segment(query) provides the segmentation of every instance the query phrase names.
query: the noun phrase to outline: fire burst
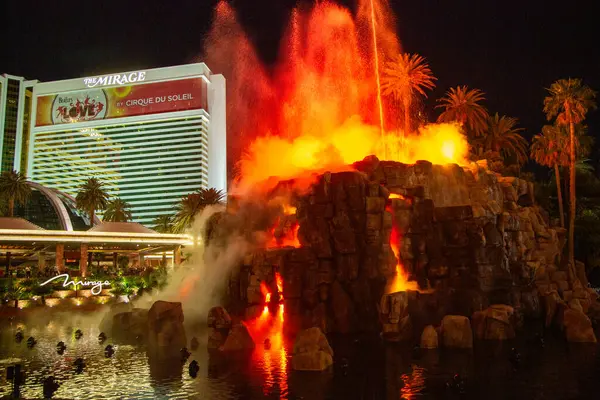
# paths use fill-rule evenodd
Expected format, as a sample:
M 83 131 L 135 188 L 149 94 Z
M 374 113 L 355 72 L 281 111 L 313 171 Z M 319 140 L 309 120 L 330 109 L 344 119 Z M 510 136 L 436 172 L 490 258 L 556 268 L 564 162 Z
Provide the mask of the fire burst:
M 217 5 L 214 24 L 206 43 L 206 62 L 216 71 L 223 72 L 229 82 L 228 114 L 236 117 L 228 119 L 228 131 L 233 133 L 229 155 L 236 160 L 237 177 L 230 194 L 251 196 L 258 192 L 266 193 L 283 180 L 292 179 L 307 189 L 317 174 L 327 171 L 336 172 L 352 169 L 351 164 L 373 154 L 381 159 L 398 161 L 410 164 L 422 159 L 437 164 L 467 164 L 468 144 L 458 124 L 430 124 L 419 127 L 418 134 L 409 137 L 397 127 L 399 110 L 391 102 L 378 99 L 377 67 L 373 68 L 373 58 L 381 56 L 381 62 L 390 59 L 401 51 L 392 13 L 387 0 L 359 0 L 358 11 L 355 17 L 346 9 L 329 1 L 319 1 L 309 10 L 294 9 L 281 44 L 280 59 L 272 69 L 265 66 L 238 22 L 234 11 L 224 0 Z M 297 222 L 283 229 L 284 235 L 278 235 L 279 226 L 290 210 L 285 211 L 270 232 L 269 248 L 288 246 L 299 247 Z M 399 259 L 399 234 L 390 243 Z M 405 281 L 400 261 L 398 267 L 398 281 Z M 390 129 L 387 133 L 382 129 L 384 125 Z

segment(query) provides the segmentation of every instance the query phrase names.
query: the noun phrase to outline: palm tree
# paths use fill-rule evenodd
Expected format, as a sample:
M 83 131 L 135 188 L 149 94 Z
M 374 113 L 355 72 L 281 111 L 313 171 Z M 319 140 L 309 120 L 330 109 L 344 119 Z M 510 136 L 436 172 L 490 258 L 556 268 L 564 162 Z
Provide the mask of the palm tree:
M 102 183 L 97 178 L 93 177 L 88 179 L 84 185 L 80 189 L 76 197 L 76 204 L 78 208 L 88 213 L 90 220 L 90 226 L 94 225 L 95 210 L 103 210 L 107 208 L 109 196 Z
M 7 213 L 9 217 L 13 217 L 15 204 L 24 204 L 27 200 L 31 192 L 31 189 L 26 177 L 23 173 L 13 170 L 11 171 L 5 171 L 0 174 L 0 194 L 7 199 Z
M 497 112 L 495 115 L 488 118 L 488 128 L 486 134 L 481 140 L 481 144 L 485 151 L 500 153 L 504 159 L 510 156 L 515 156 L 518 164 L 521 165 L 527 160 L 527 154 L 528 142 L 519 134 L 524 129 L 516 127 L 517 119 L 512 117 L 500 116 Z
M 450 88 L 443 98 L 436 100 L 441 103 L 434 108 L 444 108 L 444 110 L 438 118 L 438 122 L 449 122 L 458 121 L 466 130 L 466 131 L 476 137 L 483 135 L 486 129 L 489 115 L 485 107 L 480 104 L 485 100 L 484 93 L 478 89 L 470 89 L 466 86 L 459 86 L 455 88 Z
M 548 90 L 549 94 L 544 100 L 544 111 L 549 121 L 556 117 L 556 123 L 560 125 L 565 125 L 569 127 L 570 182 L 569 199 L 570 212 L 569 225 L 569 260 L 571 267 L 571 273 L 574 273 L 574 238 L 576 203 L 575 174 L 576 152 L 575 135 L 576 137 L 575 125 L 583 122 L 588 111 L 596 108 L 596 104 L 594 100 L 596 96 L 596 92 L 584 85 L 580 79 L 562 79 L 554 82 Z
M 556 183 L 561 228 L 565 228 L 564 219 L 564 211 L 559 167 L 568 164 L 568 153 L 564 150 L 567 143 L 566 137 L 561 132 L 559 127 L 547 125 L 542 128 L 542 133 L 534 136 L 531 148 L 531 156 L 538 164 L 549 167 L 554 168 Z
M 222 204 L 225 199 L 225 194 L 220 190 L 210 188 L 208 189 L 202 189 L 183 197 L 179 203 L 175 206 L 176 212 L 173 221 L 173 232 L 182 232 L 190 227 L 196 215 L 208 205 Z
M 5 171 L 0 174 L 0 196 L 7 202 L 7 208 L 6 212 L 8 217 L 13 217 L 15 204 L 25 204 L 28 198 L 31 193 L 31 189 L 29 185 L 26 177 L 23 173 L 13 170 L 11 171 Z M 9 276 L 11 260 L 11 252 L 6 252 L 6 275 Z
M 410 120 L 410 111 L 415 95 L 418 93 L 426 97 L 425 89 L 433 89 L 435 86 L 434 80 L 436 80 L 428 64 L 424 58 L 417 54 L 402 53 L 397 56 L 395 60 L 389 61 L 385 64 L 384 72 L 381 84 L 382 94 L 386 96 L 390 95 L 397 100 L 401 102 L 404 113 L 404 134 L 408 135 L 411 129 Z
M 153 221 L 153 230 L 160 233 L 172 233 L 174 228 L 173 225 L 173 215 L 161 215 L 156 217 Z M 163 252 L 162 261 L 162 266 L 166 268 L 166 252 Z
M 173 228 L 173 216 L 171 215 L 161 215 L 156 217 L 153 221 L 153 230 L 160 233 L 171 233 Z
M 108 203 L 103 218 L 104 221 L 113 222 L 127 222 L 132 220 L 132 214 L 130 210 L 130 205 L 126 202 L 120 198 L 116 198 Z

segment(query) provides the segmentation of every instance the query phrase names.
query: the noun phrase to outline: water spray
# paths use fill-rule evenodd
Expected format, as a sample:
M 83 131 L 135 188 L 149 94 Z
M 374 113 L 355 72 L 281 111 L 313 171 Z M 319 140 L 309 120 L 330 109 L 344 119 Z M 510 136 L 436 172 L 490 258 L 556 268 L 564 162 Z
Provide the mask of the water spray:
M 379 66 L 378 47 L 376 31 L 374 5 L 373 0 L 370 0 L 371 10 L 371 21 L 374 45 L 375 67 L 377 90 L 378 98 L 378 102 L 380 125 L 380 132 L 383 145 L 384 159 L 387 159 L 387 146 L 385 138 L 384 129 L 384 124 L 383 111 L 381 91 Z

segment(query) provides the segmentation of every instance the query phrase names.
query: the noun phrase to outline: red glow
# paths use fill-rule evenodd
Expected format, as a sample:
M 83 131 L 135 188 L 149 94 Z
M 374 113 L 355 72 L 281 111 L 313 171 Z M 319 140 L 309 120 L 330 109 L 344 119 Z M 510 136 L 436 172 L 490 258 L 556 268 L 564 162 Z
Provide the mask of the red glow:
M 279 273 L 275 273 L 275 276 L 277 288 L 279 293 L 283 293 L 283 281 L 280 274 Z
M 263 282 L 261 282 L 260 287 L 261 292 L 263 295 L 265 299 L 265 303 L 269 303 L 271 298 L 271 293 L 267 285 Z
M 408 280 L 408 276 L 401 262 L 400 252 L 401 240 L 401 236 L 396 226 L 393 225 L 390 236 L 390 246 L 397 260 L 396 270 L 396 274 L 391 283 L 389 283 L 385 293 L 392 293 L 409 290 L 419 290 L 417 282 Z M 390 207 L 386 207 L 386 211 L 393 213 L 393 209 Z
M 452 162 L 465 163 L 468 146 L 457 125 L 429 125 L 421 128 L 418 136 L 407 136 L 400 140 L 398 125 L 400 111 L 395 103 L 385 98 L 383 115 L 388 132 L 381 131 L 375 58 L 381 56 L 380 72 L 384 67 L 383 62 L 400 53 L 393 14 L 387 0 L 359 0 L 357 16 L 353 16 L 349 10 L 330 1 L 319 1 L 311 8 L 297 8 L 292 12 L 280 46 L 279 60 L 273 68 L 268 68 L 260 62 L 256 52 L 237 20 L 235 11 L 223 0 L 216 9 L 215 22 L 206 42 L 206 60 L 210 67 L 228 76 L 228 88 L 235 94 L 228 103 L 228 114 L 237 116 L 228 120 L 228 129 L 236 134 L 237 141 L 232 141 L 230 156 L 238 162 L 239 177 L 231 191 L 236 194 L 268 190 L 280 180 L 294 179 L 294 184 L 305 188 L 314 181 L 313 173 L 342 171 L 352 169 L 348 165 L 374 153 L 381 158 L 411 163 L 421 159 L 440 164 Z
M 298 236 L 299 225 L 297 222 L 293 222 L 289 227 L 283 227 L 284 232 L 282 236 L 276 237 L 276 231 L 280 224 L 280 218 L 277 218 L 275 224 L 268 232 L 268 237 L 270 238 L 266 246 L 269 249 L 289 247 L 299 248 L 301 245 Z

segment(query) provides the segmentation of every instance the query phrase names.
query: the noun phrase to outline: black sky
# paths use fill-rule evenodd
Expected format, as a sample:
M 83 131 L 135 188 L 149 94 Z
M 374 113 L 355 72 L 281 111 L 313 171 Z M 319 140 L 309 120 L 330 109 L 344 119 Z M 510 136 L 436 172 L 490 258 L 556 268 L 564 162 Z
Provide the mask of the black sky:
M 580 77 L 592 88 L 600 90 L 599 17 L 591 0 L 573 0 L 565 2 L 533 0 L 390 0 L 398 18 L 398 33 L 405 51 L 419 53 L 427 58 L 439 81 L 430 99 L 440 98 L 449 87 L 464 84 L 482 89 L 486 94 L 489 111 L 517 117 L 529 137 L 538 132 L 545 121 L 542 106 L 545 90 L 556 78 Z M 210 25 L 215 0 L 94 0 L 51 2 L 24 0 L 2 0 L 0 71 L 46 81 L 137 69 L 175 65 L 188 62 L 201 54 L 202 40 Z M 266 60 L 273 60 L 285 17 L 296 2 L 291 0 L 238 0 L 232 2 L 240 12 L 240 18 Z M 600 110 L 589 115 L 590 134 L 600 138 Z M 353 0 L 340 1 L 352 7 Z

